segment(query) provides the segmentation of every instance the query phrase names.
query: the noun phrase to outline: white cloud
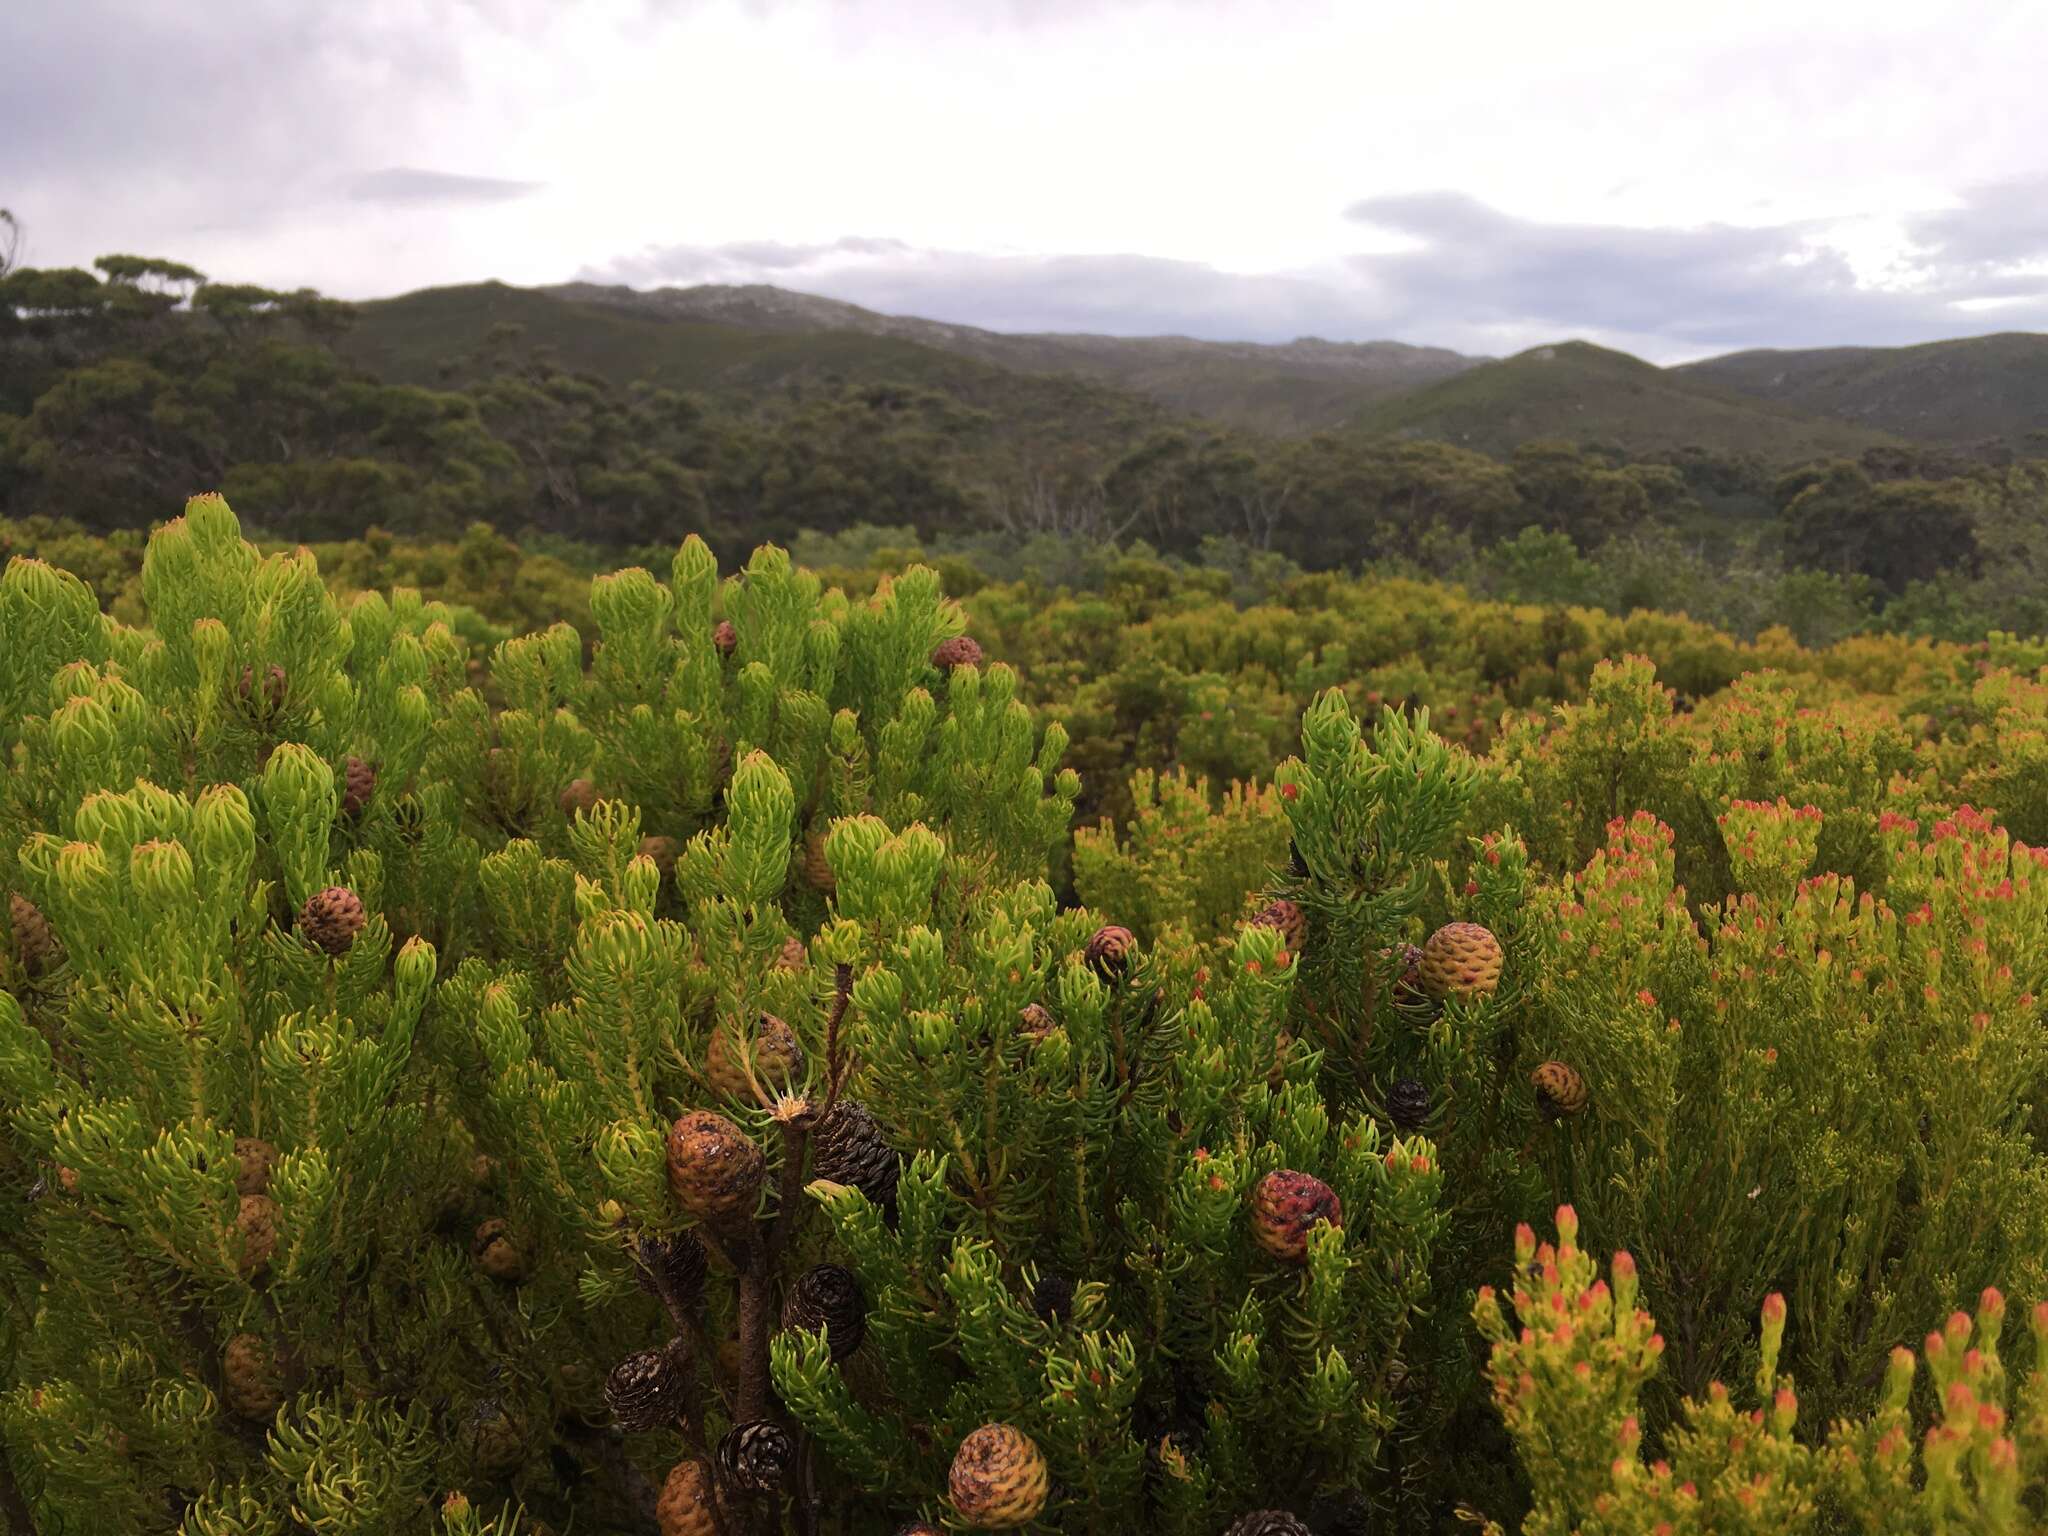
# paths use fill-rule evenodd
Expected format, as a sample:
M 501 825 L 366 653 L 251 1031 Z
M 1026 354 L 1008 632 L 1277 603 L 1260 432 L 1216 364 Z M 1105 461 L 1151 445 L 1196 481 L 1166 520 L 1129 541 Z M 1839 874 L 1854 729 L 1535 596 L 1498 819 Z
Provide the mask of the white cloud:
M 1436 5 L 1068 0 L 595 0 L 226 0 L 197 11 L 140 0 L 0 6 L 0 200 L 25 218 L 38 263 L 80 263 L 109 248 L 161 251 L 223 275 L 364 296 L 488 276 L 533 283 L 713 251 L 726 275 L 791 283 L 813 274 L 843 297 L 1001 326 L 1400 336 L 1492 350 L 1574 326 L 1663 357 L 1694 355 L 1729 338 L 1883 340 L 1952 322 L 1944 284 L 2006 282 L 2039 238 L 2048 108 L 2038 85 L 2040 18 L 2031 5 L 1910 0 L 1736 0 L 1671 19 L 1626 0 L 1441 0 Z M 359 195 L 392 167 L 407 167 L 404 200 Z M 1344 217 L 1360 201 L 1400 214 L 1388 229 Z M 838 247 L 849 232 L 901 243 L 894 254 Z

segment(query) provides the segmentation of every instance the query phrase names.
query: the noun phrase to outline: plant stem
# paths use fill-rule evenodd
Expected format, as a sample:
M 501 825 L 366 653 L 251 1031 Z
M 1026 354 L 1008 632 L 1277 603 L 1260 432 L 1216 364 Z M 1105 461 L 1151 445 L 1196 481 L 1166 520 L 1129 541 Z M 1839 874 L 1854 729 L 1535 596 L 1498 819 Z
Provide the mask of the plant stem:
M 0 1445 L 0 1516 L 4 1516 L 7 1531 L 13 1536 L 36 1536 L 37 1529 L 34 1517 L 21 1491 L 8 1453 L 4 1445 Z

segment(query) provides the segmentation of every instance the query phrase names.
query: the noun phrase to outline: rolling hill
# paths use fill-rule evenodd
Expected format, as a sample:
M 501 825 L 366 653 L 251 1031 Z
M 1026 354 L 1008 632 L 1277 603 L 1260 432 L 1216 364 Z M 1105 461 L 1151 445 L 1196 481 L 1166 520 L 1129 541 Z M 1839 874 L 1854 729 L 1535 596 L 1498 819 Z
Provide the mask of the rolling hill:
M 1002 420 L 1004 434 L 1045 444 L 1129 442 L 1176 421 L 1202 419 L 1276 437 L 1330 429 L 1444 441 L 1500 456 L 1530 438 L 1558 438 L 1645 455 L 1691 449 L 1774 467 L 1916 439 L 1964 446 L 1994 439 L 2040 453 L 2048 434 L 2048 335 L 2009 334 L 1911 347 L 1744 352 L 1668 369 L 1578 340 L 1535 348 L 1500 361 L 1391 342 L 1216 343 L 1179 338 L 1005 333 L 897 315 L 767 286 L 670 288 L 649 292 L 579 283 L 527 290 L 494 282 L 426 290 L 361 306 L 358 327 L 341 345 L 353 360 L 388 379 L 426 384 L 453 377 L 497 325 L 514 324 L 564 366 L 611 379 L 755 398 L 803 385 L 885 383 L 928 388 Z
M 1533 349 L 1366 407 L 1353 420 L 1366 433 L 1437 439 L 1498 455 L 1531 438 L 1554 438 L 1645 453 L 1696 448 L 1773 463 L 1791 463 L 1822 455 L 1850 455 L 1891 440 L 1883 431 L 1741 396 L 1695 375 L 1660 368 L 1629 355 L 1577 341 Z
M 1895 348 L 1848 347 L 1799 351 L 1762 350 L 1742 352 L 1687 365 L 1672 372 L 1762 401 L 1910 437 L 1960 444 L 1997 440 L 2038 453 L 2048 446 L 2048 426 L 2048 334 L 2003 333 L 1980 337 Z
M 1087 455 L 1116 450 L 1173 421 L 1165 409 L 1138 395 L 1070 374 L 1025 374 L 906 339 L 845 330 L 751 329 L 489 282 L 424 290 L 358 306 L 359 320 L 337 346 L 351 361 L 386 380 L 424 385 L 466 381 L 474 369 L 465 364 L 499 325 L 519 326 L 524 344 L 545 349 L 557 365 L 623 385 L 639 382 L 680 390 L 757 399 L 803 389 L 866 384 L 923 388 L 988 416 L 997 435 L 1037 463 L 1049 463 L 1076 449 Z
M 916 343 L 1019 373 L 1078 375 L 1141 395 L 1175 411 L 1279 436 L 1342 425 L 1370 402 L 1459 374 L 1483 361 L 1444 349 L 1385 341 L 1338 343 L 1306 338 L 1283 344 L 1212 342 L 1172 336 L 1131 338 L 1084 334 L 1006 333 L 919 318 L 885 315 L 843 302 L 763 285 L 672 288 L 648 291 L 573 283 L 543 291 L 566 300 L 625 313 L 728 326 L 757 334 L 840 332 Z

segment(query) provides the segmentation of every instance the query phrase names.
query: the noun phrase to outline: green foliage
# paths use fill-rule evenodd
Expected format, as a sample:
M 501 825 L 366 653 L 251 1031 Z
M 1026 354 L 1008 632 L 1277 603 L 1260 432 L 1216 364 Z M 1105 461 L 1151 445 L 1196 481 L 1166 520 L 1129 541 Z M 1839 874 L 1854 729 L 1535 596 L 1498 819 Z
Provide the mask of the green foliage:
M 0 575 L 0 1180 L 24 1196 L 0 1204 L 0 1508 L 15 1522 L 169 1533 L 647 1531 L 671 1468 L 717 1480 L 731 1531 L 890 1533 L 911 1517 L 958 1520 L 948 1465 L 970 1431 L 1006 1424 L 1050 1469 L 1040 1530 L 1217 1533 L 1251 1509 L 1291 1508 L 1319 1529 L 1451 1529 L 1462 1507 L 1542 1531 L 2022 1529 L 2039 1500 L 2037 1375 L 2007 1387 L 2002 1302 L 1944 1324 L 1972 1296 L 2048 1295 L 2042 1120 L 2048 645 L 1999 632 L 1967 648 L 1872 634 L 1809 650 L 1781 630 L 1747 641 L 1671 615 L 1493 602 L 1417 581 L 1291 573 L 1236 545 L 1206 569 L 1120 551 L 1073 593 L 983 578 L 963 603 L 896 535 L 814 542 L 848 578 L 834 585 L 770 544 L 726 572 L 704 537 L 591 579 L 481 528 L 439 546 L 375 534 L 325 551 L 252 544 L 221 497 L 200 497 L 143 543 L 96 543 L 48 522 L 14 530 L 119 584 L 109 613 L 72 569 L 21 556 Z M 769 1495 L 743 1484 L 782 1436 L 798 1470 Z M 1515 1231 L 1567 1201 L 1559 1248 Z M 1938 1328 L 1924 1390 L 1899 1350 Z M 1605 1286 L 1578 1244 L 1628 1247 Z M 1758 1382 L 1758 1420 L 1713 1384 Z M 1514 546 L 1565 571 L 1554 535 Z

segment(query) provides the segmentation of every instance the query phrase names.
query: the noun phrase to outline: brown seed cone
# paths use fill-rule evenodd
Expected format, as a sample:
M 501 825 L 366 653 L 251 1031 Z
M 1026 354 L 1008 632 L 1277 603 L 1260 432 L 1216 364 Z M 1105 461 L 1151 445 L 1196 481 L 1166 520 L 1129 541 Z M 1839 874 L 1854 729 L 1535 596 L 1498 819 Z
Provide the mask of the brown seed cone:
M 949 1489 L 955 1509 L 973 1526 L 983 1529 L 1006 1529 L 1026 1525 L 1041 1513 L 1049 1495 L 1050 1477 L 1046 1460 L 1033 1439 L 1007 1424 L 987 1424 L 969 1434 L 958 1449 L 949 1473 Z
M 279 665 L 271 664 L 266 667 L 260 691 L 257 686 L 254 668 L 248 665 L 243 668 L 237 684 L 238 698 L 255 713 L 267 714 L 281 707 L 287 697 L 289 684 L 285 670 Z
M 807 948 L 801 939 L 793 936 L 786 941 L 773 964 L 773 969 L 789 972 L 798 972 L 808 968 L 809 960 Z
M 675 839 L 660 835 L 653 835 L 642 838 L 638 848 L 638 855 L 652 860 L 663 878 L 673 878 L 679 852 L 679 845 Z
M 878 1122 L 864 1106 L 853 1100 L 841 1100 L 816 1128 L 812 1137 L 812 1165 L 817 1178 L 858 1188 L 875 1205 L 885 1207 L 893 1204 L 900 1175 L 900 1157 L 887 1141 Z
M 1588 1091 L 1580 1073 L 1564 1062 L 1552 1060 L 1542 1063 L 1531 1073 L 1531 1084 L 1536 1094 L 1540 1111 L 1546 1120 L 1578 1114 L 1585 1109 L 1589 1101 Z
M 492 1279 L 507 1283 L 516 1283 L 523 1279 L 526 1271 L 526 1259 L 521 1247 L 510 1233 L 509 1224 L 502 1218 L 492 1218 L 479 1225 L 472 1238 L 472 1251 L 480 1268 Z
M 345 761 L 343 779 L 342 813 L 350 819 L 360 815 L 373 796 L 377 779 L 375 767 L 351 754 Z
M 718 1536 L 719 1527 L 715 1512 L 712 1477 L 705 1463 L 693 1460 L 677 1463 L 668 1473 L 657 1503 L 656 1512 L 661 1536 Z
M 54 931 L 40 910 L 19 893 L 9 893 L 10 925 L 17 954 L 24 970 L 31 976 L 39 974 L 49 966 L 56 957 L 58 946 Z
M 1307 923 L 1306 916 L 1297 903 L 1282 897 L 1271 902 L 1253 918 L 1253 925 L 1273 927 L 1281 933 L 1284 948 L 1288 953 L 1299 954 L 1305 939 Z
M 1430 994 L 1439 998 L 1453 997 L 1466 1001 L 1491 995 L 1497 989 L 1505 959 L 1498 939 L 1486 927 L 1470 922 L 1452 922 L 1438 929 L 1425 943 L 1420 964 L 1420 979 Z
M 235 1183 L 238 1194 L 243 1196 L 260 1195 L 266 1192 L 272 1170 L 280 1157 L 277 1149 L 266 1141 L 252 1137 L 237 1137 L 234 1144 L 237 1166 Z
M 573 820 L 578 814 L 587 814 L 597 804 L 599 797 L 594 783 L 590 779 L 579 778 L 568 784 L 558 795 L 558 805 L 564 816 Z
M 830 1358 L 836 1362 L 856 1352 L 865 1337 L 866 1305 L 856 1276 L 840 1265 L 819 1264 L 802 1273 L 785 1300 L 782 1315 L 783 1327 L 825 1332 Z
M 244 1333 L 230 1339 L 224 1349 L 221 1362 L 223 1393 L 227 1406 L 240 1417 L 256 1422 L 265 1422 L 272 1418 L 283 1402 L 284 1392 L 282 1372 L 275 1354 L 264 1340 L 256 1334 Z
M 1057 1026 L 1054 1016 L 1041 1003 L 1031 1003 L 1019 1011 L 1019 1033 L 1034 1041 L 1043 1037 Z
M 299 929 L 306 939 L 332 957 L 338 957 L 346 953 L 367 924 L 367 917 L 358 896 L 346 887 L 329 887 L 310 897 L 299 913 Z
M 1342 1227 L 1341 1205 L 1335 1192 L 1320 1180 L 1301 1172 L 1282 1169 L 1267 1174 L 1255 1188 L 1252 1201 L 1252 1231 L 1261 1248 L 1280 1262 L 1298 1264 L 1306 1261 L 1309 1234 L 1320 1221 Z
M 1136 946 L 1135 937 L 1129 929 L 1120 926 L 1108 925 L 1098 929 L 1090 938 L 1084 952 L 1085 962 L 1104 984 L 1114 985 L 1127 974 Z
M 746 1076 L 749 1066 L 763 1090 L 772 1093 L 802 1081 L 806 1062 L 805 1054 L 792 1028 L 779 1017 L 763 1013 L 749 1048 L 742 1048 L 732 1025 L 722 1022 L 712 1033 L 706 1056 L 706 1076 L 714 1088 L 727 1095 L 751 1102 L 755 1096 Z
M 1312 1536 L 1311 1527 L 1288 1511 L 1267 1509 L 1248 1513 L 1230 1526 L 1224 1536 Z
M 1427 1086 L 1418 1079 L 1403 1078 L 1394 1082 L 1389 1090 L 1387 1100 L 1388 1117 L 1399 1131 L 1411 1133 L 1422 1128 L 1432 1111 L 1432 1097 Z
M 643 1235 L 636 1244 L 636 1282 L 643 1291 L 660 1299 L 664 1285 L 676 1306 L 688 1308 L 701 1298 L 708 1270 L 708 1254 L 703 1244 L 693 1233 L 683 1232 L 664 1238 Z
M 742 1493 L 773 1493 L 786 1482 L 797 1461 L 797 1443 L 782 1425 L 761 1418 L 747 1423 L 735 1423 L 719 1443 L 719 1482 Z
M 730 657 L 736 649 L 738 641 L 737 628 L 728 620 L 721 620 L 714 628 L 712 637 L 714 646 L 722 657 Z
M 828 896 L 836 893 L 836 877 L 827 858 L 826 845 L 829 828 L 821 824 L 813 829 L 806 840 L 802 865 L 804 877 L 815 889 Z
M 970 637 L 963 635 L 947 639 L 936 647 L 931 656 L 931 664 L 936 670 L 948 672 L 957 667 L 965 665 L 979 666 L 983 658 L 982 648 Z
M 795 1463 L 795 1443 L 789 1432 L 771 1421 L 759 1420 L 736 1424 L 721 1440 L 717 1450 L 718 1472 L 725 1486 L 744 1493 L 769 1493 L 783 1487 Z
M 234 1225 L 241 1244 L 238 1271 L 245 1280 L 252 1279 L 266 1269 L 277 1242 L 277 1204 L 268 1194 L 241 1195 Z
M 753 1214 L 765 1175 L 765 1158 L 757 1145 L 734 1123 L 713 1111 L 693 1111 L 674 1122 L 667 1136 L 667 1164 L 671 1189 L 684 1209 L 702 1221 L 735 1223 Z
M 605 1382 L 605 1399 L 619 1425 L 629 1433 L 675 1426 L 685 1413 L 689 1399 L 688 1346 L 678 1338 L 663 1349 L 640 1351 L 628 1356 L 611 1370 Z

